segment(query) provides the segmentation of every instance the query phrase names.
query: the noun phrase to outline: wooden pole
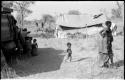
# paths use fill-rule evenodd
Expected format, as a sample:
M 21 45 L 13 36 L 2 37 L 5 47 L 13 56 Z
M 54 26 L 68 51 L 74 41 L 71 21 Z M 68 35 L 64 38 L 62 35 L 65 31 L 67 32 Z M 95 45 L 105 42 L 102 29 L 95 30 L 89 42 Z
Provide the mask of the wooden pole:
M 23 11 L 22 13 L 22 29 L 23 27 Z

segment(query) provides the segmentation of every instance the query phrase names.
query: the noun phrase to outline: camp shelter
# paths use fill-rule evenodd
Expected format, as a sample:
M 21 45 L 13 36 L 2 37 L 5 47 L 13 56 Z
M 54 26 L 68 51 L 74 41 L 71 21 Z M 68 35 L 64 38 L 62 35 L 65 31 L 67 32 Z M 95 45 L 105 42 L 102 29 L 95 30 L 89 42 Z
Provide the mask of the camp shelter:
M 98 31 L 100 29 L 96 28 L 95 27 L 94 29 L 95 25 L 103 23 L 107 20 L 106 19 L 105 14 L 104 16 L 101 12 L 100 14 L 94 15 L 85 14 L 83 15 L 66 15 L 68 14 L 61 16 L 59 16 L 56 21 L 57 27 L 55 28 L 60 30 L 59 31 L 58 30 L 59 34 L 57 34 L 61 36 L 61 33 L 63 35 L 67 33 L 71 33 L 80 32 L 85 33 L 86 31 L 85 29 L 87 28 L 87 33 L 88 33 L 92 34 L 89 32 L 92 32 L 93 33 Z M 92 28 L 89 28 L 90 27 Z
M 82 15 L 67 15 L 59 16 L 56 21 L 56 23 L 58 26 L 56 27 L 60 27 L 64 30 L 76 29 L 80 29 L 84 27 L 93 25 L 103 23 L 106 21 L 106 17 L 102 14 L 101 16 L 96 15 L 96 17 L 92 15 L 86 14 Z

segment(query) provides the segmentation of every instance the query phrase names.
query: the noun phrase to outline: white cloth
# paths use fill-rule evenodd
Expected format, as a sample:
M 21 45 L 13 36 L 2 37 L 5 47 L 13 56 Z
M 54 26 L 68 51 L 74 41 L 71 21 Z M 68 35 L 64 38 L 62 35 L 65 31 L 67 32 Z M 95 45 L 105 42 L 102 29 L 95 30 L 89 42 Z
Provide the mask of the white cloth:
M 112 23 L 110 28 L 112 32 L 112 35 L 116 35 L 117 31 L 116 33 L 117 30 L 117 27 L 115 23 Z M 103 25 L 104 29 L 106 26 L 104 23 Z
M 112 23 L 111 27 L 112 33 L 112 35 L 116 35 L 117 31 L 116 33 L 117 27 L 115 23 Z

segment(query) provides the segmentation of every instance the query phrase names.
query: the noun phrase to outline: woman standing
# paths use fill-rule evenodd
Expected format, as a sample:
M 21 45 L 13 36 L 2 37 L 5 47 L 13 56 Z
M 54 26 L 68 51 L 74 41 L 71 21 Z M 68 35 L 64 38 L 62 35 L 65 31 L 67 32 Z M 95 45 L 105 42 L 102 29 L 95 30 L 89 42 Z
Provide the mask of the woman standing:
M 100 32 L 100 36 L 101 36 L 99 44 L 99 57 L 100 67 L 109 67 L 109 59 L 111 62 L 112 65 L 113 63 L 113 58 L 112 45 L 113 38 L 111 28 L 110 30 L 111 25 L 111 21 L 106 21 L 105 23 L 106 27 L 101 31 Z

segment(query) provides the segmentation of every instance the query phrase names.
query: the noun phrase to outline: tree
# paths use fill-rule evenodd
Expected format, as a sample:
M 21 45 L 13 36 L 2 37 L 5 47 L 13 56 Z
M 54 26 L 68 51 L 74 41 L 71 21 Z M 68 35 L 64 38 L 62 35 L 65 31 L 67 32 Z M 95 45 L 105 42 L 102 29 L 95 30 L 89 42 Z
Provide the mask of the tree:
M 2 6 L 4 7 L 11 8 L 13 6 L 13 2 L 11 1 L 2 1 Z
M 111 20 L 111 16 L 110 18 L 109 15 L 107 14 L 109 14 L 105 8 L 101 8 L 100 11 L 101 12 L 104 14 L 107 20 Z
M 29 4 L 34 4 L 34 2 L 32 1 L 13 1 L 13 6 L 14 10 L 18 12 L 18 16 L 16 17 L 18 17 L 18 21 L 22 22 L 18 24 L 21 24 L 22 28 L 24 25 L 24 18 L 28 16 L 27 15 L 32 13 L 32 11 L 27 8 L 31 5 Z
M 29 4 L 34 4 L 34 1 L 2 1 L 2 6 L 6 7 L 11 8 L 13 7 L 14 11 L 17 11 L 18 12 L 17 16 L 18 14 L 17 19 L 17 23 L 18 21 L 19 25 L 23 26 L 24 18 L 27 17 L 28 13 L 29 14 L 33 12 L 27 8 L 31 5 Z
M 119 7 L 116 9 L 112 9 L 112 17 L 117 18 L 123 18 L 123 13 L 122 9 L 123 11 L 124 1 L 123 3 L 116 1 L 116 5 Z
M 121 18 L 122 16 L 121 17 L 121 13 L 120 9 L 112 9 L 112 17 L 117 18 Z
M 70 15 L 80 15 L 82 13 L 76 10 L 71 10 L 67 13 Z
M 44 29 L 46 23 L 47 24 L 49 25 L 49 28 L 53 28 L 51 27 L 51 23 L 55 23 L 55 18 L 52 16 L 48 14 L 44 14 L 42 17 L 42 25 L 44 26 L 42 26 Z

